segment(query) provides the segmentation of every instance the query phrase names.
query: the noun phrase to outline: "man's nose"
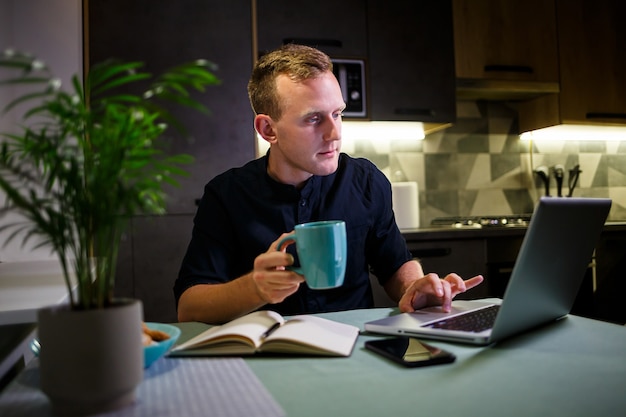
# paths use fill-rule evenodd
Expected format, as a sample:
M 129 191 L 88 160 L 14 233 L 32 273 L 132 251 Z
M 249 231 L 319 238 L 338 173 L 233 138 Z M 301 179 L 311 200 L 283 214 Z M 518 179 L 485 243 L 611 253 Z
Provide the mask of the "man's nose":
M 341 139 L 341 119 L 335 120 L 330 117 L 326 124 L 326 130 L 323 137 L 325 141 L 335 141 Z

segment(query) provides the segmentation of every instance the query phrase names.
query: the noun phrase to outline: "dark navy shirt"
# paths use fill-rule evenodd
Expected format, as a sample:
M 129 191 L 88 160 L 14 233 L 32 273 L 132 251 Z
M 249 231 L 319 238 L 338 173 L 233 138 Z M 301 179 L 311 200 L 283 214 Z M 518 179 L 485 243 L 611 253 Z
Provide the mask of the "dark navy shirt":
M 267 155 L 251 162 L 242 167 L 229 170 L 213 179 L 207 184 L 195 218 L 191 240 L 174 287 L 176 301 L 186 289 L 196 284 L 228 282 L 252 271 L 255 257 L 264 252 L 282 233 L 292 231 L 297 223 L 322 220 L 344 220 L 346 224 L 348 247 L 347 267 L 344 285 L 336 289 L 312 290 L 303 282 L 297 292 L 278 304 L 268 305 L 264 307 L 286 315 L 373 307 L 373 301 L 369 278 L 369 269 L 384 284 L 397 269 L 412 257 L 396 224 L 392 209 L 391 186 L 386 177 L 368 160 L 340 154 L 338 170 L 329 176 L 312 176 L 301 189 L 275 181 L 267 173 Z M 294 244 L 287 248 L 297 259 Z

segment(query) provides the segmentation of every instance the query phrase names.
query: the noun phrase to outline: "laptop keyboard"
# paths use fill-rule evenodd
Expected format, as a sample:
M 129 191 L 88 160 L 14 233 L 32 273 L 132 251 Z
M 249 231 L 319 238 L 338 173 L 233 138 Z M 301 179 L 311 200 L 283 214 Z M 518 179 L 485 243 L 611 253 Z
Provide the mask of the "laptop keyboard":
M 443 319 L 425 326 L 424 327 L 473 332 L 477 333 L 492 328 L 500 305 L 494 305 L 450 318 Z

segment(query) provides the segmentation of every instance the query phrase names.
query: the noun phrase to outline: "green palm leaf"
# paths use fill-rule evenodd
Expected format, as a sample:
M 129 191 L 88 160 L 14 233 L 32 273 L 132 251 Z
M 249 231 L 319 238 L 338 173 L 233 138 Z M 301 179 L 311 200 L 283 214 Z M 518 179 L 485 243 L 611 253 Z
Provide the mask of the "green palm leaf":
M 183 64 L 157 77 L 142 71 L 143 63 L 108 61 L 92 66 L 82 85 L 79 76 L 74 76 L 69 91 L 55 90 L 53 79 L 48 70 L 33 58 L 23 54 L 12 53 L 0 56 L 0 68 L 19 73 L 0 80 L 0 87 L 8 85 L 26 85 L 30 91 L 3 105 L 5 111 L 31 105 L 24 112 L 20 133 L 4 133 L 0 149 L 0 189 L 6 194 L 6 203 L 0 210 L 0 215 L 12 210 L 21 213 L 25 220 L 2 225 L 0 231 L 10 230 L 9 240 L 21 238 L 23 243 L 37 238 L 37 245 L 49 244 L 58 255 L 65 270 L 66 282 L 73 307 L 85 309 L 104 307 L 111 301 L 119 240 L 129 218 L 141 213 L 163 214 L 165 210 L 166 196 L 162 187 L 166 184 L 178 185 L 176 178 L 187 175 L 182 166 L 193 161 L 190 155 L 168 155 L 158 146 L 165 131 L 164 124 L 184 128 L 161 104 L 166 102 L 208 113 L 208 109 L 190 95 L 191 91 L 203 92 L 210 85 L 218 84 L 219 80 L 208 70 L 215 67 L 206 61 Z M 70 274 L 74 270 L 78 282 L 76 296 L 72 295 Z M 144 90 L 146 85 L 150 86 L 146 93 L 135 93 Z

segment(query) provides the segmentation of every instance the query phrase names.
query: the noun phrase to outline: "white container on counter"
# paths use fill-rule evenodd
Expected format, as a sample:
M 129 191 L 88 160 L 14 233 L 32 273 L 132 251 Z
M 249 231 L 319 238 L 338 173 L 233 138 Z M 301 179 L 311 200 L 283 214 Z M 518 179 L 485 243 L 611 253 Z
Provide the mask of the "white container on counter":
M 418 187 L 416 182 L 392 182 L 392 198 L 393 208 L 397 224 L 400 229 L 411 229 L 419 227 L 419 202 Z

